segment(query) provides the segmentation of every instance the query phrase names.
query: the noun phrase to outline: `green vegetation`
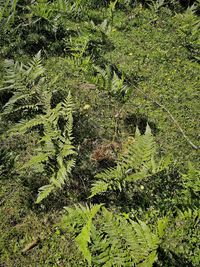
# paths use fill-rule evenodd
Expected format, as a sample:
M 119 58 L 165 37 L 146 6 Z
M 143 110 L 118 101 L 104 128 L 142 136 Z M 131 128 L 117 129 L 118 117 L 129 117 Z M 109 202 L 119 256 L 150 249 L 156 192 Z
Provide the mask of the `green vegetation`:
M 199 126 L 200 110 L 199 106 L 200 66 L 200 1 L 143 0 L 104 0 L 100 1 L 86 0 L 8 0 L 0 2 L 0 185 L 0 267 L 25 266 L 64 266 L 75 267 L 79 266 L 110 267 L 114 266 L 161 267 L 197 267 L 200 263 L 200 213 Z

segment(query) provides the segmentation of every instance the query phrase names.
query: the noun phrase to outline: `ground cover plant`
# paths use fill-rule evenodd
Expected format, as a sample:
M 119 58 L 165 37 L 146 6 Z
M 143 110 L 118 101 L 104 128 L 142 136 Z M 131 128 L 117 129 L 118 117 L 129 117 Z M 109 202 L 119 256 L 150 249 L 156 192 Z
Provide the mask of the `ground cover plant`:
M 153 1 L 115 0 L 90 1 L 80 0 L 53 0 L 0 1 L 0 223 L 0 267 L 21 266 L 97 266 L 183 267 L 200 266 L 200 228 L 199 196 L 200 188 L 199 151 L 199 133 L 200 39 L 200 1 L 183 1 L 157 0 Z

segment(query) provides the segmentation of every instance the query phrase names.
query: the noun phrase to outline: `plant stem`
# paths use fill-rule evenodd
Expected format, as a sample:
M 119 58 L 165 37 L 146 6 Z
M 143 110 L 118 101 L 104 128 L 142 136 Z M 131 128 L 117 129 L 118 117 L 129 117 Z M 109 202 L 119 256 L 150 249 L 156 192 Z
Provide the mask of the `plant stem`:
M 147 94 L 141 89 L 133 85 L 132 85 L 136 90 L 142 94 L 145 98 L 146 99 L 150 100 L 151 102 L 156 104 L 158 106 L 169 115 L 169 116 L 174 123 L 182 134 L 184 138 L 191 147 L 196 150 L 200 149 L 200 146 L 196 146 L 190 139 L 186 134 L 183 129 L 178 122 L 174 117 L 170 111 L 162 104 L 160 103 L 152 97 Z

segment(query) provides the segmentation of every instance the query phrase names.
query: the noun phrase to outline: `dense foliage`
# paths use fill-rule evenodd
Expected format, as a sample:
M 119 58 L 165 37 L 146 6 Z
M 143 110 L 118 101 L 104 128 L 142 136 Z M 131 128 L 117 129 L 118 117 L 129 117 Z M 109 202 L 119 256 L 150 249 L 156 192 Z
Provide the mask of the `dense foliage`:
M 6 0 L 0 2 L 0 181 L 0 267 L 21 266 L 92 266 L 185 267 L 199 266 L 200 215 L 199 205 L 200 181 L 199 158 L 199 132 L 200 40 L 200 1 L 142 0 L 104 0 L 100 1 L 88 0 Z

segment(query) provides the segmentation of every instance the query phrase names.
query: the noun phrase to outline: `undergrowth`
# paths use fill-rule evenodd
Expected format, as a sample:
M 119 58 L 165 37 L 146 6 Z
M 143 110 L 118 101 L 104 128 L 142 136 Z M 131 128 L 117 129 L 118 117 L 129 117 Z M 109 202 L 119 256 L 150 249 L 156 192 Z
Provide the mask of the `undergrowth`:
M 0 1 L 0 152 L 0 218 L 0 267 L 19 266 L 160 266 L 189 266 L 199 266 L 199 206 L 200 176 L 198 167 L 199 159 L 199 101 L 200 25 L 199 15 L 200 1 L 139 1 L 121 0 L 89 1 L 81 0 L 27 1 Z

